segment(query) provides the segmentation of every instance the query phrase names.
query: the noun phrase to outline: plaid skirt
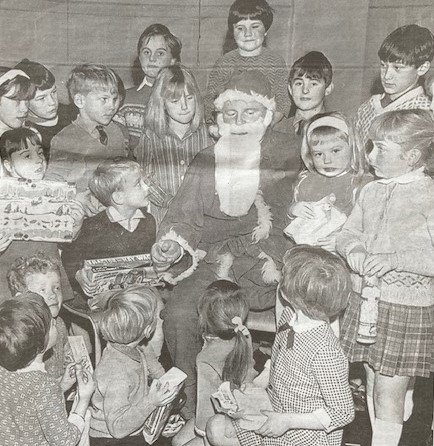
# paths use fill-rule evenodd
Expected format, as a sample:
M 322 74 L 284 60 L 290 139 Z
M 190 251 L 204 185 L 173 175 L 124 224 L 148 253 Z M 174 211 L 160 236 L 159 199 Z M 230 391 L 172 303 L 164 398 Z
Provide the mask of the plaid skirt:
M 375 344 L 367 345 L 357 342 L 358 323 L 360 308 L 360 295 L 352 293 L 349 304 L 342 317 L 340 331 L 341 345 L 350 362 L 366 362 L 375 370 L 386 376 L 414 376 L 429 377 L 430 372 L 434 371 L 434 356 L 433 352 L 434 346 L 433 336 L 434 324 L 434 305 L 427 307 L 420 307 L 379 302 L 379 307 L 377 325 L 377 336 Z

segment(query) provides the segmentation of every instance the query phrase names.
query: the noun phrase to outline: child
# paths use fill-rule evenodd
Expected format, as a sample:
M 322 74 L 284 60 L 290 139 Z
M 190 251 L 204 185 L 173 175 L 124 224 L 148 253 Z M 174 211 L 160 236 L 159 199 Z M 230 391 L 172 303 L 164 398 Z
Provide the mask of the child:
M 290 135 L 294 141 L 290 143 L 289 147 L 296 146 L 298 150 L 300 149 L 304 126 L 305 123 L 316 115 L 325 112 L 325 98 L 333 92 L 334 85 L 332 81 L 333 75 L 332 64 L 322 52 L 312 51 L 299 58 L 293 65 L 290 71 L 288 83 L 288 90 L 296 107 L 295 116 L 282 120 L 275 126 L 275 130 L 281 131 Z
M 46 162 L 41 145 L 40 136 L 31 129 L 27 128 L 18 128 L 16 129 L 7 131 L 0 137 L 0 154 L 6 171 L 11 177 L 31 179 L 36 180 L 43 179 L 46 171 Z M 59 251 L 56 243 L 40 241 L 26 241 L 14 240 L 8 235 L 2 234 L 0 237 L 4 242 L 0 248 L 0 288 L 5 291 L 0 297 L 0 301 L 8 297 L 8 283 L 6 274 L 13 262 L 24 253 L 28 256 L 36 255 L 40 251 L 45 253 L 49 258 L 60 261 Z M 61 282 L 62 294 L 65 301 L 69 300 L 73 298 L 73 293 L 63 266 L 60 266 Z M 79 229 L 83 215 L 80 205 L 76 202 L 71 208 L 74 219 L 76 223 L 75 228 Z
M 387 111 L 402 109 L 429 109 L 430 103 L 429 98 L 424 94 L 423 87 L 419 85 L 419 79 L 429 70 L 434 54 L 434 37 L 428 29 L 413 24 L 399 27 L 386 37 L 378 52 L 381 64 L 380 69 L 381 82 L 384 90 L 383 94 L 373 96 L 366 102 L 360 106 L 355 118 L 355 124 L 363 147 L 365 147 L 368 140 L 369 129 L 375 117 Z
M 263 411 L 268 420 L 255 432 L 242 430 L 236 422 L 232 423 L 220 415 L 213 417 L 207 425 L 207 437 L 212 446 L 241 445 L 320 445 L 341 446 L 343 427 L 354 419 L 353 403 L 348 381 L 348 362 L 329 324 L 329 319 L 337 315 L 346 307 L 351 289 L 351 280 L 345 265 L 338 257 L 318 247 L 299 245 L 290 249 L 284 256 L 279 298 L 285 306 L 273 346 L 267 391 L 274 411 Z
M 347 215 L 351 212 L 356 196 L 364 185 L 372 179 L 366 174 L 364 153 L 361 148 L 350 121 L 342 114 L 335 112 L 316 115 L 306 125 L 301 155 L 307 169 L 301 173 L 294 191 L 294 199 L 289 209 L 289 218 L 300 217 L 314 221 L 315 215 L 313 203 L 323 199 L 333 194 L 335 198 L 334 205 L 337 209 Z M 331 236 L 319 240 L 318 245 L 331 251 L 335 250 L 335 237 Z
M 42 145 L 46 159 L 49 160 L 49 151 L 52 138 L 62 129 L 71 123 L 72 119 L 72 112 L 69 106 L 59 103 L 58 99 L 56 82 L 53 73 L 41 64 L 31 61 L 27 59 L 23 59 L 15 68 L 21 70 L 29 76 L 30 80 L 36 91 L 34 97 L 29 100 L 29 113 L 28 117 L 29 125 L 37 130 L 41 136 L 42 140 Z
M 91 446 L 106 445 L 144 445 L 144 439 L 140 432 L 145 421 L 155 408 L 173 401 L 176 396 L 175 392 L 159 385 L 159 378 L 164 374 L 164 370 L 157 360 L 151 348 L 138 345 L 145 339 L 149 339 L 155 328 L 157 321 L 158 298 L 151 288 L 135 287 L 117 292 L 109 299 L 105 310 L 94 314 L 94 318 L 103 338 L 108 342 L 95 372 L 97 387 L 92 400 L 90 435 L 91 439 Z M 153 378 L 151 385 L 147 384 L 149 378 Z M 109 443 L 107 439 L 113 439 Z
M 34 88 L 31 83 L 28 76 L 23 71 L 19 70 L 0 67 L 0 136 L 6 131 L 12 129 L 19 128 L 23 126 L 28 114 L 28 101 L 34 96 Z
M 14 261 L 7 274 L 8 285 L 12 295 L 20 299 L 27 291 L 38 294 L 42 297 L 49 308 L 52 316 L 55 321 L 58 335 L 57 341 L 51 350 L 44 357 L 44 362 L 47 372 L 52 376 L 60 380 L 64 374 L 66 364 L 70 361 L 72 352 L 69 343 L 67 329 L 63 320 L 59 315 L 63 300 L 60 278 L 60 265 L 56 260 L 47 256 L 42 251 L 35 255 L 27 257 L 20 257 Z M 63 391 L 69 390 L 61 380 L 61 387 Z
M 71 101 L 79 108 L 79 114 L 76 120 L 58 133 L 52 140 L 51 145 L 49 166 L 47 172 L 47 179 L 60 179 L 76 183 L 78 192 L 85 195 L 88 191 L 88 180 L 94 170 L 102 160 L 127 155 L 127 139 L 120 125 L 111 121 L 119 106 L 119 78 L 111 69 L 103 65 L 85 64 L 74 68 L 68 77 L 67 86 Z M 85 198 L 81 199 L 86 202 Z
M 0 437 L 4 446 L 23 445 L 47 445 L 72 446 L 77 445 L 84 429 L 84 418 L 94 387 L 94 380 L 77 364 L 74 373 L 70 379 L 71 383 L 77 380 L 78 386 L 78 401 L 72 413 L 67 417 L 63 395 L 58 382 L 44 370 L 43 356 L 56 342 L 56 324 L 50 313 L 49 309 L 41 297 L 32 293 L 25 293 L 20 300 L 8 300 L 0 304 L 0 397 L 2 402 L 0 406 Z
M 170 32 L 168 28 L 161 24 L 152 24 L 144 30 L 139 39 L 137 47 L 138 57 L 142 71 L 144 75 L 142 82 L 138 87 L 134 87 L 127 89 L 124 103 L 115 117 L 115 120 L 126 126 L 128 130 L 130 141 L 130 147 L 135 148 L 145 128 L 144 124 L 147 104 L 151 94 L 152 87 L 158 74 L 161 69 L 181 62 L 181 51 L 182 45 L 180 40 Z
M 219 280 L 209 285 L 205 292 L 201 297 L 198 304 L 199 324 L 204 341 L 204 345 L 196 360 L 198 380 L 197 385 L 197 396 L 196 417 L 189 420 L 184 428 L 173 440 L 173 446 L 186 444 L 190 446 L 199 445 L 204 445 L 206 422 L 215 414 L 210 397 L 224 381 L 229 381 L 238 389 L 246 382 L 251 382 L 257 374 L 253 368 L 253 353 L 251 336 L 245 325 L 249 309 L 247 299 L 239 286 L 232 282 L 225 280 Z
M 230 9 L 228 19 L 228 30 L 236 42 L 237 49 L 229 52 L 219 58 L 209 76 L 207 90 L 205 97 L 205 115 L 207 124 L 214 124 L 212 114 L 214 110 L 214 100 L 223 90 L 225 86 L 232 77 L 234 73 L 249 70 L 260 70 L 270 83 L 272 95 L 275 99 L 277 105 L 272 124 L 278 123 L 284 115 L 288 115 L 290 104 L 287 88 L 287 81 L 288 75 L 285 61 L 278 55 L 268 50 L 263 44 L 268 31 L 273 21 L 273 11 L 266 0 L 235 0 Z
M 350 362 L 363 362 L 367 375 L 368 406 L 373 430 L 372 445 L 398 445 L 402 430 L 405 395 L 412 376 L 428 376 L 433 369 L 433 359 L 431 353 L 433 348 L 432 325 L 434 314 L 433 292 L 434 288 L 434 248 L 431 233 L 434 216 L 434 182 L 431 177 L 433 162 L 434 118 L 428 110 L 400 110 L 385 113 L 375 119 L 369 132 L 373 143 L 373 149 L 369 156 L 369 161 L 380 180 L 371 183 L 363 189 L 356 205 L 338 237 L 337 244 L 338 251 L 345 257 L 352 270 L 361 276 L 378 278 L 380 293 L 376 326 L 377 332 L 376 342 L 370 345 L 359 344 L 357 340 L 360 300 L 359 294 L 353 296 L 342 320 L 341 330 L 343 347 L 349 357 Z M 355 290 L 360 292 L 361 277 Z
M 153 179 L 164 191 L 162 206 L 151 205 L 151 212 L 159 223 L 165 215 L 168 203 L 176 194 L 184 178 L 186 171 L 196 154 L 211 144 L 206 127 L 204 124 L 203 105 L 199 89 L 193 76 L 185 67 L 175 65 L 161 70 L 155 82 L 148 104 L 146 115 L 146 129 L 136 150 L 137 160 L 144 169 L 151 174 Z

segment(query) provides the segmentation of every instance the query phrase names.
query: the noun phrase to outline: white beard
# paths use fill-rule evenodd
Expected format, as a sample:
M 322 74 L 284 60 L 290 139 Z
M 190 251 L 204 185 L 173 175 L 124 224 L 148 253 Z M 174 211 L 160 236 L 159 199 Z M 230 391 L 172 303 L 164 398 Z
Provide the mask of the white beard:
M 254 202 L 259 187 L 260 175 L 259 167 L 261 152 L 261 141 L 267 127 L 263 120 L 259 120 L 253 123 L 238 125 L 225 124 L 220 114 L 217 120 L 221 137 L 215 145 L 215 179 L 216 191 L 220 200 L 220 210 L 227 215 L 235 217 L 246 215 Z M 247 134 L 235 134 L 231 132 L 243 133 Z

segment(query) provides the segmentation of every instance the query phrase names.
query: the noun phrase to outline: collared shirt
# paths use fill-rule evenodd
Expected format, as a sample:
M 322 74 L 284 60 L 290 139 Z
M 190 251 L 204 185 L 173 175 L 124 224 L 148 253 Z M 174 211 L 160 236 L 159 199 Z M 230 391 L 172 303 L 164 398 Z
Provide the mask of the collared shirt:
M 86 126 L 83 120 L 79 114 L 74 122 L 73 120 L 73 123 L 89 134 L 92 138 L 99 140 L 100 136 L 100 135 L 96 127 L 98 126 L 95 123 L 93 129 L 90 131 L 89 132 L 88 126 Z
M 404 174 L 397 177 L 388 178 L 384 178 L 376 181 L 379 183 L 384 184 L 389 184 L 393 183 L 400 184 L 407 184 L 419 180 L 425 176 L 424 172 L 425 168 L 421 167 L 417 169 Z
M 114 223 L 117 223 L 130 232 L 134 232 L 139 224 L 140 220 L 146 218 L 141 210 L 137 209 L 133 216 L 131 218 L 127 218 L 120 214 L 113 206 L 109 206 L 106 210 L 109 220 Z
M 139 86 L 138 87 L 136 91 L 140 91 L 144 86 L 147 86 L 152 87 L 153 85 L 153 84 L 149 82 L 146 76 L 145 76 L 143 80 Z

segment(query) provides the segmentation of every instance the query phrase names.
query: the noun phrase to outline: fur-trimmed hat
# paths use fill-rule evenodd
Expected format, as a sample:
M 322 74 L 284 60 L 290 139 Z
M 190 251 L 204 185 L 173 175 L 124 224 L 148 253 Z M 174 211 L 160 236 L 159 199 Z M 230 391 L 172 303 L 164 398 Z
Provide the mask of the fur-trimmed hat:
M 235 72 L 224 88 L 215 100 L 214 104 L 217 110 L 222 110 L 223 106 L 226 101 L 239 100 L 251 100 L 253 99 L 265 106 L 268 110 L 275 111 L 276 105 L 274 97 L 272 96 L 270 83 L 266 77 L 258 70 L 249 70 L 243 71 Z

